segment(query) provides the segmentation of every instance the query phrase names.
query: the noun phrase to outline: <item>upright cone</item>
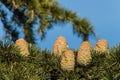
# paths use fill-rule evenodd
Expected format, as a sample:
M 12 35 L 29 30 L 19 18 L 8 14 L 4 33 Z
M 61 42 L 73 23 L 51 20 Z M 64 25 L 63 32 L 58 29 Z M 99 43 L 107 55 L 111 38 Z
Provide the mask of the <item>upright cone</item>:
M 96 43 L 96 44 L 94 48 L 95 51 L 106 52 L 108 51 L 108 44 L 107 40 L 102 39 L 100 40 Z
M 28 56 L 30 54 L 28 50 L 28 43 L 23 39 L 18 39 L 17 41 L 16 39 L 15 46 L 16 47 L 20 50 L 20 54 L 24 56 Z
M 77 56 L 77 62 L 81 65 L 86 65 L 90 63 L 92 58 L 91 55 L 92 46 L 91 45 L 88 41 L 84 41 L 84 43 L 83 41 L 79 49 Z
M 64 51 L 68 49 L 68 47 L 66 39 L 63 37 L 61 36 L 57 38 L 54 44 L 53 48 L 53 52 L 55 56 L 60 57 L 63 53 Z
M 66 50 L 61 57 L 61 62 L 60 63 L 61 67 L 63 70 L 72 71 L 74 70 L 75 62 L 75 56 L 73 51 L 71 50 Z

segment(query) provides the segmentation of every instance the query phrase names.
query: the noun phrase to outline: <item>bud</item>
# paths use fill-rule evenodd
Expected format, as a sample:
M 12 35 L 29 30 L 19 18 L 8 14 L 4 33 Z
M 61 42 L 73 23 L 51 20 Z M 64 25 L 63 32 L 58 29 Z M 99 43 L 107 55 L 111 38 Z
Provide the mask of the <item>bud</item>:
M 94 48 L 95 51 L 106 52 L 108 51 L 108 44 L 107 40 L 106 40 L 100 39 L 102 40 L 99 40 L 96 44 Z
M 20 50 L 20 54 L 24 56 L 28 56 L 30 54 L 28 50 L 28 43 L 23 39 L 18 39 L 17 41 L 16 39 L 15 46 L 16 47 Z
M 54 55 L 60 57 L 64 52 L 64 51 L 68 49 L 68 47 L 66 39 L 63 37 L 61 36 L 57 38 L 55 42 L 53 47 L 53 51 Z
M 92 46 L 91 45 L 88 41 L 84 41 L 84 43 L 83 41 L 79 49 L 77 56 L 77 62 L 82 65 L 86 65 L 90 63 L 92 58 L 91 55 Z
M 60 64 L 62 69 L 64 70 L 71 71 L 72 70 L 73 71 L 74 70 L 75 62 L 75 56 L 73 51 L 71 50 L 66 50 L 61 57 L 61 61 Z

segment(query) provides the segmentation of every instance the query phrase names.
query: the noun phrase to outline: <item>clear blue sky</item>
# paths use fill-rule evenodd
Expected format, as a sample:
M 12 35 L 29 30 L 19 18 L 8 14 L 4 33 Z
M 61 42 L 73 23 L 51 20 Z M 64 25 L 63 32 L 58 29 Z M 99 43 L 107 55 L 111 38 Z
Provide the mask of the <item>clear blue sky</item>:
M 60 3 L 61 7 L 63 7 L 67 9 L 69 9 L 77 13 L 78 16 L 86 18 L 91 21 L 91 22 L 94 27 L 94 29 L 98 37 L 105 39 L 107 39 L 109 43 L 110 48 L 111 47 L 115 45 L 120 42 L 120 0 L 55 0 L 58 1 Z M 57 37 L 61 35 L 62 36 L 66 37 L 67 40 L 70 48 L 74 49 L 78 49 L 81 43 L 81 37 L 78 38 L 76 35 L 73 35 L 72 26 L 69 24 L 65 24 L 63 25 L 55 25 L 54 28 L 53 28 L 47 32 L 47 37 L 41 43 L 41 47 L 42 49 L 46 49 L 46 48 L 50 50 L 52 49 L 54 42 Z M 90 41 L 94 47 L 96 41 L 93 37 L 91 37 Z

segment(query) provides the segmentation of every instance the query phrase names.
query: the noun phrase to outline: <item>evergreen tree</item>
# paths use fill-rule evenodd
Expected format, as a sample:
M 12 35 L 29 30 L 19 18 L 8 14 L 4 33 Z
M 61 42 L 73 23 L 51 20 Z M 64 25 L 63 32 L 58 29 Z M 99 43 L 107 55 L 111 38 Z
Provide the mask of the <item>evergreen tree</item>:
M 36 20 L 36 15 L 40 20 L 40 25 L 36 23 L 37 27 L 38 25 L 37 33 L 34 34 L 38 34 L 40 31 L 41 37 L 42 40 L 45 36 L 46 30 L 52 28 L 55 23 L 59 23 L 61 24 L 69 22 L 72 23 L 73 27 L 74 34 L 75 32 L 78 36 L 82 36 L 83 40 L 88 40 L 89 35 L 91 34 L 95 34 L 92 26 L 88 20 L 83 18 L 79 18 L 76 14 L 77 13 L 72 12 L 71 10 L 67 10 L 63 8 L 61 8 L 61 6 L 54 0 L 1 0 L 1 4 L 2 2 L 8 9 L 11 13 L 12 15 L 13 13 L 12 21 L 14 21 L 14 23 L 21 24 L 23 25 L 20 27 L 24 28 L 25 37 L 28 42 L 32 42 L 35 43 L 34 39 L 35 40 L 36 40 L 34 36 L 33 32 L 31 24 L 36 24 L 33 22 L 36 22 L 33 20 Z M 5 15 L 5 14 L 1 16 L 3 17 L 7 15 Z M 0 12 L 2 15 L 3 13 L 0 10 Z M 11 17 L 10 14 L 9 16 Z M 8 24 L 7 22 L 6 24 Z M 17 38 L 18 40 L 18 37 Z

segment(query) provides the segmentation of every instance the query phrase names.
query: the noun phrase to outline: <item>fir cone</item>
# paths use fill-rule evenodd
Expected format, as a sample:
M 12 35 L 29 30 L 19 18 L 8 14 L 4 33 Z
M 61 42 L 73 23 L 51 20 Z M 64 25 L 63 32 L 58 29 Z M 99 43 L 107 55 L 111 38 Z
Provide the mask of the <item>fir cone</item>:
M 24 56 L 28 56 L 30 54 L 28 50 L 28 43 L 23 39 L 18 39 L 17 41 L 16 39 L 15 46 L 16 47 L 20 50 L 20 54 Z
M 83 41 L 79 49 L 77 56 L 77 62 L 81 65 L 86 65 L 90 63 L 92 58 L 91 55 L 92 46 L 91 45 L 88 41 L 84 41 L 84 43 Z
M 96 43 L 96 44 L 94 48 L 95 51 L 106 52 L 108 51 L 108 44 L 107 40 L 102 39 L 100 40 Z
M 61 61 L 60 64 L 62 69 L 64 70 L 71 71 L 72 70 L 73 71 L 74 70 L 75 62 L 75 56 L 73 51 L 71 50 L 66 50 L 61 57 Z
M 68 49 L 68 47 L 66 39 L 63 37 L 61 36 L 57 38 L 54 44 L 53 48 L 53 52 L 55 56 L 60 57 L 63 53 L 64 51 Z

